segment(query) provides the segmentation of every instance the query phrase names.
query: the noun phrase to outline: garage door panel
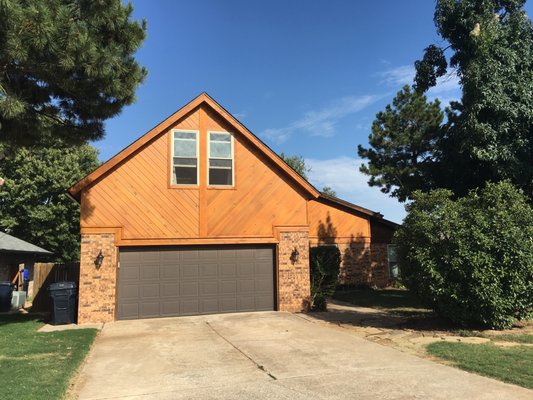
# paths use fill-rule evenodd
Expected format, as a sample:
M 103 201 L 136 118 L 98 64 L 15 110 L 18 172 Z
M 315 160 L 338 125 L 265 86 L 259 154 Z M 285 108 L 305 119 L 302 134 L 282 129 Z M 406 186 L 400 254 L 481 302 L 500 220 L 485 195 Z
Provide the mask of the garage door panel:
M 268 310 L 274 310 L 274 252 L 272 247 L 266 246 L 236 246 L 152 247 L 120 248 L 120 259 L 117 313 L 118 319 L 146 318 L 164 316 L 192 315 L 225 312 Z
M 145 281 L 148 280 L 154 280 L 158 281 L 160 278 L 160 269 L 159 265 L 142 265 L 142 267 L 140 267 L 141 273 L 141 279 Z
M 159 301 L 155 301 L 153 302 L 145 302 L 141 303 L 141 317 L 153 317 L 161 315 L 160 310 L 160 303 Z
M 132 266 L 122 267 L 120 272 L 121 276 L 121 278 L 125 281 L 136 281 L 139 279 L 140 275 L 140 265 L 130 265 Z
M 200 296 L 204 297 L 205 296 L 209 296 L 218 295 L 218 280 L 214 280 L 212 281 L 204 281 L 200 282 Z
M 163 282 L 165 283 L 161 283 L 161 297 L 178 297 L 179 295 L 179 283 L 177 282 Z
M 199 314 L 200 309 L 199 308 L 199 300 L 183 300 L 181 301 L 180 314 L 183 315 L 194 315 Z
M 179 278 L 179 264 L 177 263 L 167 263 L 169 264 L 165 264 L 161 265 L 160 270 L 160 277 L 163 279 L 175 279 Z M 164 259 L 161 263 L 165 263 Z
M 141 295 L 142 299 L 153 298 L 157 298 L 161 297 L 160 291 L 160 287 L 159 283 L 154 283 L 152 284 L 143 284 L 142 286 Z
M 199 295 L 199 283 L 198 281 L 186 282 L 182 281 L 181 283 L 180 281 L 180 294 L 182 297 L 191 296 L 198 297 Z
M 191 264 L 188 263 L 184 264 L 179 267 L 180 271 L 180 278 L 197 278 L 199 275 L 199 265 L 197 264 Z

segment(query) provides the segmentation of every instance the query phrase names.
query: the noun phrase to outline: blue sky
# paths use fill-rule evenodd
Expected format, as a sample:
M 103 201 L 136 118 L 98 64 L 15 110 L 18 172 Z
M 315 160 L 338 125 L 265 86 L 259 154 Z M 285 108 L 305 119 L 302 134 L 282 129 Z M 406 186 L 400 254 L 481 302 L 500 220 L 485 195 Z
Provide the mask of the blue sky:
M 265 1 L 217 0 L 173 1 L 169 0 L 133 1 L 135 19 L 147 19 L 147 38 L 137 55 L 138 61 L 148 69 L 148 76 L 137 92 L 137 102 L 106 123 L 106 138 L 95 144 L 104 162 L 204 90 L 209 94 L 277 152 L 302 155 L 311 167 L 310 181 L 320 189 L 326 185 L 331 186 L 341 198 L 382 213 L 389 219 L 400 223 L 404 215 L 404 206 L 366 183 L 367 178 L 358 172 L 357 144 L 367 145 L 370 126 L 376 113 L 384 108 L 403 84 L 411 82 L 414 73 L 413 62 L 421 56 L 424 48 L 431 43 L 441 43 L 435 32 L 433 21 L 434 2 L 426 0 L 364 2 L 331 0 L 326 1 L 274 0 Z M 460 96 L 456 80 L 450 75 L 428 94 L 446 102 Z M 531 16 L 531 0 L 526 8 Z

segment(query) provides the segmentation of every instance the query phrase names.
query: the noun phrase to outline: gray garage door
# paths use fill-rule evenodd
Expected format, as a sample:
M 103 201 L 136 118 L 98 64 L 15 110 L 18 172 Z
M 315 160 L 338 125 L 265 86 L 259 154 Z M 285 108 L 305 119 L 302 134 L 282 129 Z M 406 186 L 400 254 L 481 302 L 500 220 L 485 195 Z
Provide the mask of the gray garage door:
M 206 246 L 152 247 L 120 247 L 120 260 L 117 311 L 117 319 L 129 319 L 249 311 L 274 310 L 274 251 L 272 247 L 262 246 Z

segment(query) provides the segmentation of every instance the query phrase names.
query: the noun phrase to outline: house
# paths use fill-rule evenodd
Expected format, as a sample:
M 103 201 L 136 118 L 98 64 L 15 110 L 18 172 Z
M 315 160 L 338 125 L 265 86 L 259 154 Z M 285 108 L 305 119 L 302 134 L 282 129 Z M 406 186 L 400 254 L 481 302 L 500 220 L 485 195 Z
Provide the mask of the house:
M 338 245 L 343 255 L 340 282 L 344 284 L 374 284 L 382 287 L 388 283 L 387 247 L 395 226 L 380 214 L 321 193 L 291 168 L 242 124 L 204 92 L 69 189 L 69 194 L 81 204 L 81 254 L 78 322 L 103 322 L 112 320 L 242 311 L 272 310 L 301 311 L 310 293 L 309 264 L 309 247 L 319 245 Z
M 40 259 L 50 257 L 52 253 L 42 248 L 3 232 L 0 232 L 0 281 L 10 281 L 20 287 L 23 282 L 22 276 L 20 271 L 25 268 L 28 272 L 28 296 L 32 296 L 33 284 L 34 263 Z

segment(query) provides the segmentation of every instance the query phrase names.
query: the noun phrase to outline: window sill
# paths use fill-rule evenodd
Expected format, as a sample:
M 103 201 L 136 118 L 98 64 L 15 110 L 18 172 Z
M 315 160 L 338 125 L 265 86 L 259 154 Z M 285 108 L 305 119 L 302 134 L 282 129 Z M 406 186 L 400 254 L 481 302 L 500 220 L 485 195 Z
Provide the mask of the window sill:
M 212 186 L 207 186 L 207 190 L 236 190 L 236 187 L 234 186 L 216 186 L 210 185 Z

